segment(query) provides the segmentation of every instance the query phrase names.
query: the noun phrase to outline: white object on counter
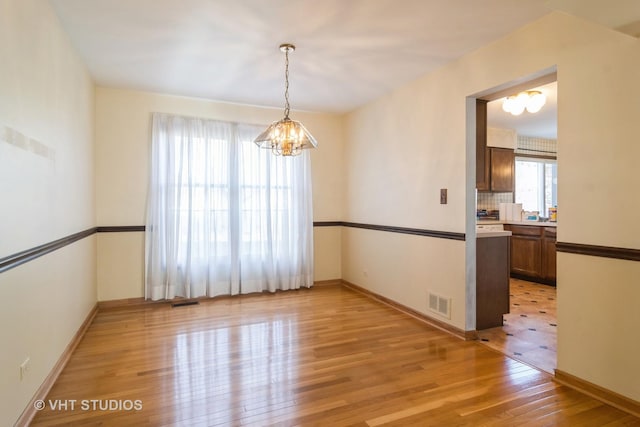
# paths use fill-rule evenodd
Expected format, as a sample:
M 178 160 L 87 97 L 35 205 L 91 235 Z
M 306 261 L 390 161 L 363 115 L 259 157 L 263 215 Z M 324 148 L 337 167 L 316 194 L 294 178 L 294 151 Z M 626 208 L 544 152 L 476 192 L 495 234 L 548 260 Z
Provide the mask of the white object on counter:
M 499 203 L 499 216 L 500 220 L 505 221 L 522 221 L 522 203 Z
M 514 203 L 512 204 L 511 205 L 511 215 L 509 219 L 507 220 L 520 221 L 522 220 L 522 203 Z
M 507 214 L 508 210 L 510 211 L 509 203 L 499 203 L 499 219 L 503 221 L 506 220 L 507 220 Z

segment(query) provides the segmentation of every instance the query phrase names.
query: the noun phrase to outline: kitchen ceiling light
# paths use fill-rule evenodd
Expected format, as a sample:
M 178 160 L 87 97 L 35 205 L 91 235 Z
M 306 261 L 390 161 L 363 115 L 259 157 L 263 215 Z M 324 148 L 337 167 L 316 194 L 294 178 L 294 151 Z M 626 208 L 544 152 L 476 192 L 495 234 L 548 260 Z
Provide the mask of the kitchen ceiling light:
M 317 142 L 315 139 L 300 122 L 293 120 L 289 118 L 290 107 L 289 102 L 289 52 L 295 50 L 295 45 L 286 43 L 280 45 L 280 50 L 285 53 L 285 118 L 273 123 L 253 141 L 260 147 L 270 149 L 275 155 L 288 156 L 294 156 L 300 154 L 303 149 L 317 148 Z
M 531 113 L 537 113 L 543 107 L 546 102 L 546 97 L 541 91 L 526 91 L 515 95 L 507 97 L 503 102 L 503 110 L 516 116 L 522 114 L 526 108 L 526 110 Z

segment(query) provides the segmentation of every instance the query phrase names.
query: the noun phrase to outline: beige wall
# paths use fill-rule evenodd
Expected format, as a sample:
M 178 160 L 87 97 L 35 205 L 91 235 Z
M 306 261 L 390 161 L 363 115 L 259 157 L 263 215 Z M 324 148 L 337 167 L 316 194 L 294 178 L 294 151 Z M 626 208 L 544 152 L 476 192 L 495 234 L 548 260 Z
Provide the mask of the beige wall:
M 96 189 L 97 221 L 100 226 L 143 225 L 145 220 L 150 144 L 150 119 L 152 111 L 266 125 L 281 118 L 283 110 L 253 107 L 198 99 L 106 88 L 96 88 Z M 341 171 L 343 167 L 343 130 L 342 117 L 337 115 L 301 112 L 293 112 L 292 117 L 303 122 L 319 142 L 320 148 L 312 153 L 313 196 L 314 221 L 340 220 L 342 216 L 343 182 Z M 98 238 L 98 299 L 105 300 L 140 297 L 143 293 L 144 242 L 142 233 L 99 233 Z M 333 227 L 317 227 L 314 232 L 315 280 L 340 279 L 340 230 Z
M 98 301 L 104 301 L 144 297 L 144 241 L 145 237 L 143 232 L 125 232 L 123 233 L 98 233 L 97 238 L 97 293 Z
M 455 325 L 464 325 L 465 310 L 464 301 L 464 287 L 446 286 L 451 283 L 464 282 L 465 245 L 463 241 L 439 239 L 438 244 L 434 244 L 433 238 L 346 227 L 343 231 L 343 279 L 391 299 L 419 312 L 425 313 L 441 321 Z M 429 291 L 462 304 L 451 304 L 451 320 L 430 313 L 427 308 L 428 296 Z
M 637 365 L 640 353 L 640 339 L 638 339 L 638 329 L 640 325 L 640 311 L 637 306 L 640 299 L 640 262 L 635 262 L 620 260 L 561 253 L 558 256 L 558 282 L 563 286 L 558 288 L 558 325 L 559 329 L 558 350 L 558 367 L 562 370 L 636 400 L 640 400 L 640 373 Z
M 473 276 L 473 131 L 469 129 L 467 98 L 556 65 L 559 89 L 558 161 L 560 210 L 558 238 L 565 242 L 640 248 L 640 235 L 636 219 L 640 198 L 632 197 L 640 183 L 633 166 L 640 153 L 637 137 L 640 132 L 640 81 L 636 78 L 640 63 L 640 40 L 555 12 L 497 42 L 483 48 L 353 112 L 345 118 L 329 114 L 295 113 L 320 141 L 320 149 L 313 152 L 314 221 L 339 220 L 467 233 L 467 242 L 336 227 L 317 227 L 314 232 L 316 280 L 343 278 L 426 314 L 426 292 L 430 290 L 453 299 L 451 325 L 463 329 L 472 328 L 473 310 L 466 308 L 472 298 Z M 7 59 L 0 68 L 0 185 L 4 208 L 0 229 L 0 258 L 97 225 L 140 225 L 144 223 L 149 147 L 150 113 L 155 111 L 266 124 L 281 117 L 282 111 L 131 91 L 97 88 L 95 93 L 88 73 L 71 48 L 47 2 L 0 0 L 0 55 Z M 143 296 L 143 233 L 128 233 L 100 233 L 0 275 L 0 286 L 10 302 L 0 313 L 0 342 L 0 424 L 12 425 L 96 301 Z M 636 400 L 640 400 L 638 357 L 640 346 L 637 336 L 638 263 L 565 254 L 558 255 L 559 335 L 558 368 Z M 18 365 L 28 356 L 32 367 L 26 378 L 20 382 Z M 439 188 L 449 189 L 449 204 L 439 205 Z
M 431 287 L 453 298 L 454 312 L 470 302 L 474 287 L 473 202 L 474 159 L 473 120 L 467 120 L 466 99 L 557 66 L 559 98 L 558 129 L 559 208 L 558 241 L 640 249 L 640 231 L 637 220 L 640 198 L 634 196 L 640 183 L 634 165 L 640 157 L 640 119 L 640 79 L 636 78 L 640 65 L 640 40 L 560 13 L 552 13 L 496 42 L 470 54 L 348 115 L 345 146 L 346 186 L 345 220 L 467 233 L 466 263 L 451 257 L 463 257 L 450 241 L 425 237 L 418 250 L 411 244 L 415 236 L 398 236 L 393 246 L 412 250 L 403 254 L 413 261 L 399 264 L 386 260 L 399 258 L 386 249 L 390 238 L 383 233 L 368 230 L 348 233 L 343 250 L 343 278 L 424 312 L 415 305 L 407 304 Z M 559 343 L 558 368 L 564 371 L 640 401 L 639 382 L 629 378 L 640 378 L 640 369 L 635 361 L 640 351 L 637 335 L 638 263 L 578 257 L 570 263 L 567 255 L 558 257 Z M 465 330 L 473 325 L 474 311 L 470 309 L 462 316 L 455 314 L 449 323 Z M 616 307 L 594 310 L 601 301 L 611 301 L 611 289 L 616 289 Z M 385 280 L 363 279 L 361 270 L 373 268 Z M 438 188 L 449 188 L 449 205 L 439 205 Z M 585 324 L 598 328 L 585 340 Z M 592 273 L 585 287 L 585 270 Z M 618 341 L 612 353 L 611 340 Z
M 314 227 L 314 273 L 316 281 L 342 279 L 342 236 L 343 232 L 342 227 Z
M 71 47 L 48 3 L 37 0 L 8 1 L 0 0 L 0 113 L 0 193 L 2 201 L 0 228 L 0 258 L 94 227 L 95 219 L 93 191 L 93 117 L 94 95 L 93 84 L 85 68 Z M 5 302 L 0 314 L 0 425 L 12 425 L 56 362 L 96 302 L 95 263 L 95 238 L 90 237 L 0 274 L 0 287 Z M 20 381 L 19 366 L 28 356 L 31 367 L 24 379 Z

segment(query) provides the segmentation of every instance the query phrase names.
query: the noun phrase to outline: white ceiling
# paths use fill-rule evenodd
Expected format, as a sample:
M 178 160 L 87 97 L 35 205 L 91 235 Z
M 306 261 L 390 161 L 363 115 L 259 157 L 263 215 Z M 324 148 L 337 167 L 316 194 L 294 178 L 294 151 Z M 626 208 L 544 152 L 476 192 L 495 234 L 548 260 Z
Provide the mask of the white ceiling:
M 50 0 L 66 31 L 98 85 L 144 90 L 254 105 L 282 107 L 284 103 L 284 55 L 277 48 L 282 42 L 297 44 L 297 50 L 290 55 L 290 97 L 292 108 L 315 111 L 342 112 L 349 111 L 397 87 L 509 33 L 549 12 L 543 0 L 106 0 Z
M 282 108 L 284 103 L 284 56 L 277 48 L 282 42 L 297 44 L 297 50 L 290 55 L 290 98 L 292 109 L 346 113 L 438 67 L 505 35 L 553 10 L 561 10 L 628 33 L 640 23 L 640 0 L 50 0 L 64 28 L 98 85 L 112 87 L 142 90 L 246 104 Z

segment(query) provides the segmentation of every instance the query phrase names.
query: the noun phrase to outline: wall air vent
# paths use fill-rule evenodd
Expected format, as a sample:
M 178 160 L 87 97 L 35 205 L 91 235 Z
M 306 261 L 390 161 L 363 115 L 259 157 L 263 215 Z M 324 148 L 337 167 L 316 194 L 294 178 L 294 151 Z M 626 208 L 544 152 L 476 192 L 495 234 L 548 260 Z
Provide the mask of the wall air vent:
M 433 312 L 445 318 L 450 319 L 451 317 L 451 298 L 446 298 L 442 296 L 435 294 L 431 292 L 428 292 L 428 309 Z
M 200 302 L 193 300 L 189 300 L 191 301 L 184 301 L 173 303 L 171 304 L 172 308 L 187 306 L 194 305 L 198 305 L 199 303 Z

